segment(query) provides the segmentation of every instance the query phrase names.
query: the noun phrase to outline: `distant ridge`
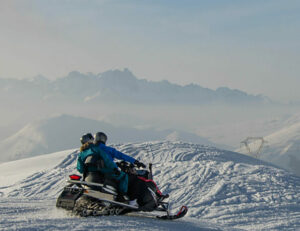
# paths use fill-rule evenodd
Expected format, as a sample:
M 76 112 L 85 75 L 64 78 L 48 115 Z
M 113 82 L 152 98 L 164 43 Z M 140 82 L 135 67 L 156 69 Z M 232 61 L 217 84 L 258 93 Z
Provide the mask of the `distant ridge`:
M 175 104 L 200 104 L 223 103 L 232 105 L 244 103 L 251 104 L 262 104 L 271 103 L 271 100 L 264 96 L 260 95 L 252 95 L 236 89 L 232 89 L 225 87 L 221 87 L 216 90 L 205 88 L 195 84 L 190 84 L 183 86 L 171 83 L 167 80 L 156 82 L 143 79 L 139 79 L 129 70 L 125 68 L 124 70 L 111 70 L 98 74 L 89 73 L 85 74 L 75 71 L 70 72 L 67 76 L 51 81 L 42 76 L 38 76 L 31 79 L 16 80 L 14 79 L 0 79 L 0 94 L 11 95 L 13 99 L 16 91 L 19 93 L 21 98 L 29 98 L 31 97 L 43 99 L 47 101 L 52 100 L 62 100 L 93 103 L 102 101 L 109 102 L 146 103 Z
M 108 143 L 114 143 L 137 142 L 168 140 L 189 142 L 220 147 L 225 147 L 211 142 L 209 140 L 191 133 L 173 130 L 157 130 L 149 128 L 147 129 L 138 129 L 130 127 L 120 126 L 115 126 L 112 124 L 101 121 L 80 117 L 63 114 L 32 122 L 13 135 L 0 142 L 0 162 L 21 159 L 39 155 L 43 153 L 45 154 L 67 149 L 78 148 L 80 145 L 79 138 L 85 133 L 90 132 L 94 133 L 98 131 L 104 131 L 108 136 Z

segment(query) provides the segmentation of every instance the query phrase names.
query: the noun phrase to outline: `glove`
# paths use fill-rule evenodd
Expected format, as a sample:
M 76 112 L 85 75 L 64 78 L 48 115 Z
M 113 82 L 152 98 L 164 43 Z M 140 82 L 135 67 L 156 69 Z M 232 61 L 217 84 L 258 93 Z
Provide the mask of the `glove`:
M 140 163 L 137 159 L 134 163 L 138 168 L 143 167 L 141 168 L 146 168 L 146 165 L 141 162 Z
M 113 170 L 115 175 L 119 176 L 121 173 L 118 168 L 114 168 Z

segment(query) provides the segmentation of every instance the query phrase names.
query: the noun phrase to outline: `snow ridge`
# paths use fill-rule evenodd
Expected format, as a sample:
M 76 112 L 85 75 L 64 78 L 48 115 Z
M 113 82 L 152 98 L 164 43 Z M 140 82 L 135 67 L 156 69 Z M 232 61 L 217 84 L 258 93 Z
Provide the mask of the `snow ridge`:
M 251 230 L 271 229 L 278 230 L 293 230 L 300 226 L 300 178 L 284 170 L 262 161 L 244 155 L 207 146 L 178 142 L 167 142 L 135 143 L 115 145 L 117 149 L 146 163 L 153 163 L 153 170 L 154 178 L 163 192 L 171 195 L 170 201 L 173 201 L 173 209 L 183 204 L 189 207 L 188 217 L 214 223 L 223 228 L 231 228 Z M 76 159 L 78 151 L 66 152 L 64 157 L 58 158 L 57 164 L 50 168 L 36 172 L 10 186 L 1 187 L 2 198 L 12 198 L 55 199 L 65 183 L 66 176 L 74 172 L 76 167 Z

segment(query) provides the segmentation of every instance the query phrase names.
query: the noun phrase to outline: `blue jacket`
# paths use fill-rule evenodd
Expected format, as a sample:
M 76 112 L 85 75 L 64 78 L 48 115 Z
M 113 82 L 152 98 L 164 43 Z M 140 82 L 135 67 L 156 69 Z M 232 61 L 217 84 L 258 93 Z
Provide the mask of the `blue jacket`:
M 137 160 L 121 152 L 116 150 L 117 149 L 104 145 L 106 144 L 101 143 L 96 146 L 98 147 L 106 153 L 108 154 L 108 157 L 112 160 L 110 161 L 114 161 L 115 157 L 117 159 L 126 161 L 133 164 L 133 163 Z

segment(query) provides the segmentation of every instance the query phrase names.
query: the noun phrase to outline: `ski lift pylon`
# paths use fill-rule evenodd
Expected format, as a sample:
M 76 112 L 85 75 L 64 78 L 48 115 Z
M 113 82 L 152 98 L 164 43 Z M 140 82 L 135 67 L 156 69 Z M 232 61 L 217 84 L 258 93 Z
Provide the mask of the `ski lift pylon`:
M 255 157 L 256 158 L 258 158 L 259 154 L 260 154 L 263 147 L 266 142 L 263 137 L 247 137 L 245 140 L 241 141 L 241 149 L 243 145 L 246 149 L 248 153 L 246 154 L 249 154 Z

